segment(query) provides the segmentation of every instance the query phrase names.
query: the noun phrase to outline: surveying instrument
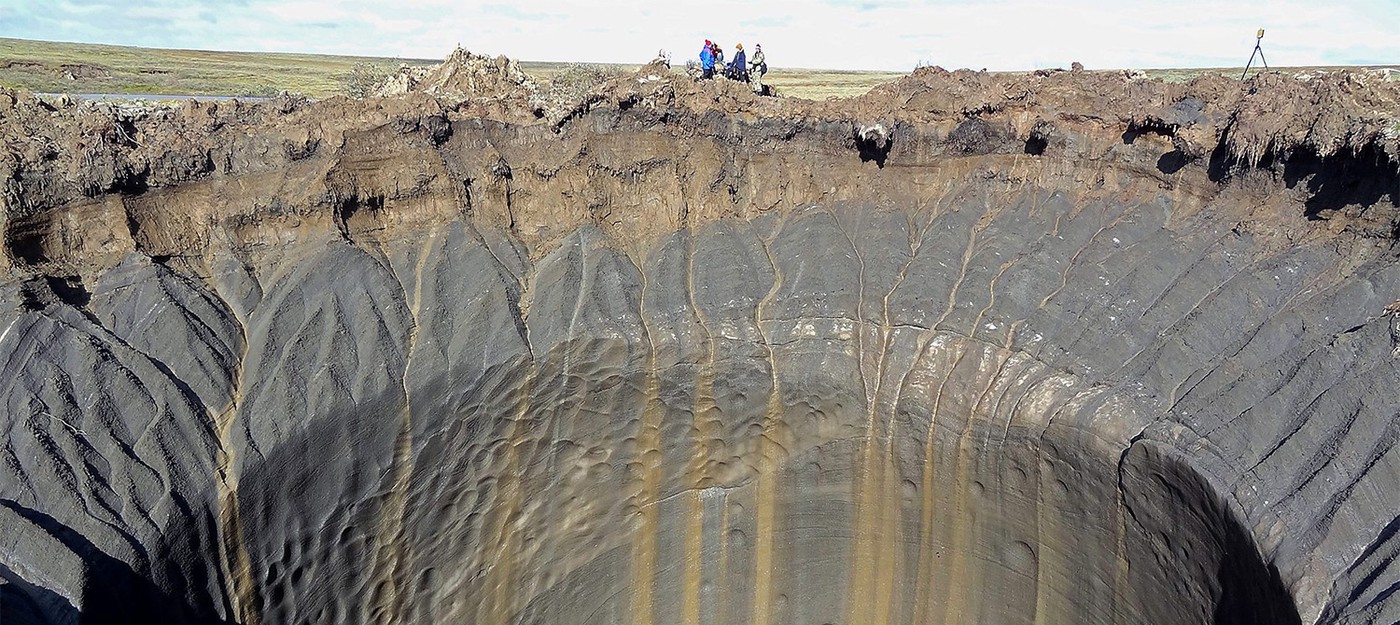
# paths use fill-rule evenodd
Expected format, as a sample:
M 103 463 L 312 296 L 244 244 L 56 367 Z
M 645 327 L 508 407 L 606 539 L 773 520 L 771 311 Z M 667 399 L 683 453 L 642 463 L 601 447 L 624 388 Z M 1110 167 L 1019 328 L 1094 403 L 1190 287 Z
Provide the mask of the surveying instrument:
M 1260 44 L 1265 32 L 1262 28 L 1257 31 L 1256 45 L 1246 66 L 1240 80 L 1243 81 L 1247 75 L 1249 69 L 1252 64 L 1254 57 L 1257 55 L 1267 70 L 1268 67 Z

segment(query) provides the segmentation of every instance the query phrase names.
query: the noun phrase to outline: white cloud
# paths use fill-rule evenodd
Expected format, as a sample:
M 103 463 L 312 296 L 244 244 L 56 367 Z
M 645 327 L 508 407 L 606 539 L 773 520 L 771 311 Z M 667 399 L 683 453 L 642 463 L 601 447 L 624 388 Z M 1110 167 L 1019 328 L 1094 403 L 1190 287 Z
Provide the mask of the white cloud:
M 762 42 L 773 66 L 908 70 L 921 61 L 957 68 L 1022 69 L 1067 65 L 1076 59 L 1091 67 L 1241 66 L 1253 47 L 1256 27 L 1269 29 L 1263 47 L 1273 65 L 1352 63 L 1400 63 L 1400 39 L 1387 31 L 1400 21 L 1400 5 L 1391 0 L 1357 0 L 1324 4 L 1300 0 L 1242 0 L 1227 4 L 1204 0 L 1170 2 L 1069 0 L 1053 3 L 1029 0 L 958 1 L 832 0 L 714 0 L 683 4 L 628 0 L 603 4 L 581 0 L 542 2 L 499 0 L 405 0 L 391 4 L 372 0 L 247 0 L 243 2 L 152 0 L 0 0 L 0 13 L 18 15 L 0 24 L 0 35 L 169 47 L 191 47 L 440 58 L 459 43 L 474 51 L 533 60 L 644 62 L 659 48 L 670 50 L 677 61 L 691 58 L 705 38 L 717 40 L 732 52 L 734 43 Z M 206 20 L 212 8 L 218 14 L 217 24 Z

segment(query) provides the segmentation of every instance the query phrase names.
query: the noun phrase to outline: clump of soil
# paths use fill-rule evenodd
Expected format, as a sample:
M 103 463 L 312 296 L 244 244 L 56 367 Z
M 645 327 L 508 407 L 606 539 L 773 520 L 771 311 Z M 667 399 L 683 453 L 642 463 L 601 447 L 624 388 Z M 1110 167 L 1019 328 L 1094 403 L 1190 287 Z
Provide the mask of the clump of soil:
M 93 80 L 106 78 L 110 76 L 110 72 L 102 68 L 86 64 L 62 64 L 61 69 L 64 78 L 71 80 Z
M 430 95 L 454 110 L 469 111 L 496 119 L 527 123 L 541 118 L 556 126 L 575 114 L 580 107 L 603 99 L 594 89 L 623 76 L 622 71 L 606 66 L 581 63 L 569 64 L 547 81 L 536 80 L 525 73 L 517 61 L 504 56 L 490 57 L 458 48 L 441 63 L 430 67 L 403 66 L 370 91 L 370 95 L 386 98 L 415 92 Z
M 423 93 L 447 102 L 456 107 L 469 107 L 494 111 L 509 117 L 519 117 L 521 113 L 541 118 L 544 104 L 540 97 L 541 86 L 524 72 L 517 61 L 504 56 L 489 57 L 458 48 L 442 63 L 431 67 L 417 67 L 403 66 L 374 91 L 375 96 L 388 97 L 410 93 Z
M 1391 129 L 1400 119 L 1400 84 L 1376 72 L 1354 72 L 1346 71 L 1289 76 L 1276 73 L 1265 73 L 1249 80 L 1235 103 L 1236 110 L 1228 137 L 1229 150 L 1245 163 L 1256 164 L 1268 157 L 1285 157 L 1299 151 L 1307 151 L 1322 157 L 1343 153 L 1358 153 L 1373 144 L 1387 152 L 1392 162 L 1400 162 L 1400 145 Z

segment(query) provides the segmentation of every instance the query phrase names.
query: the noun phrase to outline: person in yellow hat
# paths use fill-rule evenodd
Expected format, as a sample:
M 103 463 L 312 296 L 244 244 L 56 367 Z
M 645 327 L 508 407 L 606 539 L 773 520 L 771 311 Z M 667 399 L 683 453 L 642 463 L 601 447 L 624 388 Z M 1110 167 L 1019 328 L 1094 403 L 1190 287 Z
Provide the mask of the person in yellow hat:
M 745 52 L 741 43 L 736 45 L 736 53 L 728 69 L 728 75 L 731 79 L 748 82 L 749 78 Z

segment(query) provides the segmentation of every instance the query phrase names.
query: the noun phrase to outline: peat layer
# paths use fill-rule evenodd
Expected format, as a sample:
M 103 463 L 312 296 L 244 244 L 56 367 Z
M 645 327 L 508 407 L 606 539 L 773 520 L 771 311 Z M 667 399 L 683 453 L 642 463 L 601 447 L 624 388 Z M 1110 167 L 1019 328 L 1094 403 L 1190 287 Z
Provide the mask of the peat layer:
M 457 53 L 433 73 L 399 78 L 401 95 L 357 100 L 185 103 L 175 108 L 45 104 L 22 92 L 0 91 L 0 368 L 0 618 L 9 623 L 843 623 L 1390 623 L 1400 619 L 1400 452 L 1400 326 L 1397 321 L 1400 85 L 1363 72 L 1163 84 L 1114 73 L 1050 72 L 1012 76 L 925 68 L 856 99 L 821 102 L 757 97 L 730 82 L 693 83 L 656 64 L 601 86 L 576 105 L 551 106 L 507 62 Z

